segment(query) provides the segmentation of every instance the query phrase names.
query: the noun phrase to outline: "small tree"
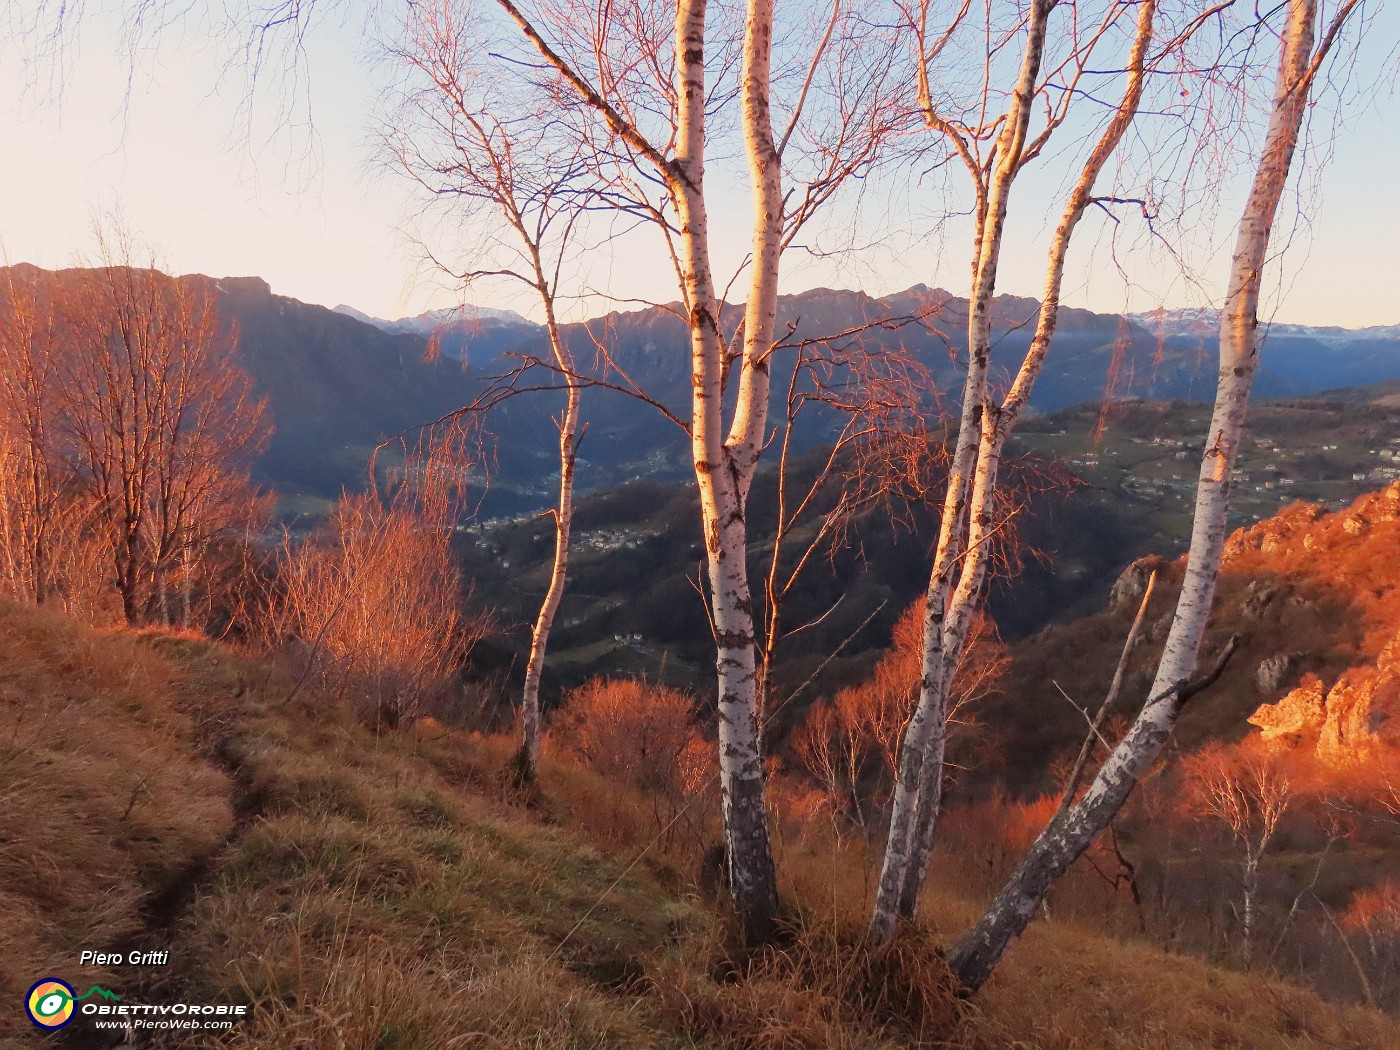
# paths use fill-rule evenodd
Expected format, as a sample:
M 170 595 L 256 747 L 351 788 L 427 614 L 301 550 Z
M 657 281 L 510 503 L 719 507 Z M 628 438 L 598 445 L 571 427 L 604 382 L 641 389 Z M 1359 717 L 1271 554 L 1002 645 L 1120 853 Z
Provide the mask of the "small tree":
M 797 759 L 823 790 L 835 815 L 849 817 L 864 829 L 867 806 L 882 808 L 887 804 L 898 772 L 899 749 L 907 712 L 918 692 L 922 645 L 923 603 L 922 598 L 906 609 L 894 626 L 891 649 L 878 661 L 868 682 L 841 690 L 831 702 L 814 706 L 792 743 Z M 977 617 L 953 683 L 950 710 L 950 741 L 954 742 L 974 722 L 974 706 L 994 690 L 1009 668 L 1009 658 L 988 616 Z
M 252 500 L 246 468 L 267 437 L 262 402 L 253 397 L 249 378 L 233 364 L 234 333 L 220 325 L 214 303 L 198 285 L 165 277 L 152 262 L 137 267 L 129 233 L 98 230 L 101 267 L 80 272 L 63 290 L 59 306 L 64 375 L 60 384 L 60 423 L 72 473 L 91 498 L 95 530 L 103 540 L 124 617 L 129 623 L 189 623 L 192 584 L 211 543 L 221 536 L 244 531 Z
M 569 692 L 560 710 L 553 717 L 547 735 L 551 750 L 573 757 L 607 779 L 629 785 L 652 805 L 658 833 L 669 843 L 681 826 L 697 833 L 704 826 L 706 807 L 694 803 L 712 792 L 715 782 L 708 757 L 710 748 L 699 731 L 693 698 L 680 691 L 633 678 L 596 678 Z
M 1184 761 L 1182 768 L 1188 809 L 1199 816 L 1223 824 L 1240 852 L 1242 903 L 1238 913 L 1242 934 L 1242 954 L 1247 965 L 1251 961 L 1256 928 L 1260 862 L 1294 796 L 1293 786 L 1276 758 L 1247 744 L 1235 749 L 1209 748 Z

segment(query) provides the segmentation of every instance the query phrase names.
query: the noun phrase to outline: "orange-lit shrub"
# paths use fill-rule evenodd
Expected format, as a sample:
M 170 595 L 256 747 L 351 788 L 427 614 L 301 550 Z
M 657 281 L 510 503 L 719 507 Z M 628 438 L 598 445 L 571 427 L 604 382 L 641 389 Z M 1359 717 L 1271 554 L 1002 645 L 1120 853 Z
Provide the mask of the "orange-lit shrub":
M 468 616 L 458 560 L 451 543 L 460 500 L 460 480 L 465 471 L 456 434 L 405 462 L 402 481 L 389 495 L 376 488 L 366 494 L 344 494 L 325 524 L 303 544 L 285 546 L 279 569 L 282 597 L 274 612 L 273 635 L 300 643 L 312 672 L 338 693 L 348 691 L 369 706 L 369 715 L 391 726 L 415 712 L 421 702 L 448 687 L 470 648 L 487 630 L 486 618 Z
M 572 759 L 608 780 L 625 785 L 639 793 L 650 805 L 656 832 L 671 844 L 681 831 L 700 838 L 707 819 L 716 808 L 713 745 L 703 738 L 689 694 L 634 678 L 594 678 L 568 694 L 561 709 L 552 717 L 544 738 L 547 752 Z
M 812 778 L 828 799 L 828 811 L 838 818 L 865 828 L 871 810 L 878 811 L 886 804 L 896 777 L 903 730 L 916 702 L 921 672 L 923 640 L 923 600 L 908 607 L 894 626 L 891 650 L 877 663 L 869 682 L 840 691 L 830 702 L 814 705 L 792 739 L 792 753 L 799 767 Z M 950 767 L 954 770 L 978 761 L 975 704 L 996 689 L 1010 662 L 989 618 L 980 615 L 973 624 L 954 678 L 949 716 Z

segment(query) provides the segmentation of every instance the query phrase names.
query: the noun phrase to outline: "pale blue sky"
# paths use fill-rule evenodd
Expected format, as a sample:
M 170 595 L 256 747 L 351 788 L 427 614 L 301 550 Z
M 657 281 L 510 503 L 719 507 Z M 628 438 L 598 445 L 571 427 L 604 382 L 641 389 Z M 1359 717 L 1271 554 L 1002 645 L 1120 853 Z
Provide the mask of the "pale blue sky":
M 128 62 L 113 38 L 114 20 L 97 15 L 89 21 L 67 58 L 67 84 L 60 104 L 39 97 L 13 49 L 0 48 L 0 143 L 0 245 L 9 261 L 65 266 L 88 247 L 92 209 L 118 205 L 174 272 L 262 276 L 281 294 L 329 306 L 343 301 L 375 315 L 396 316 L 455 301 L 453 291 L 426 277 L 404 232 L 412 203 L 406 186 L 367 163 L 377 83 L 363 51 L 362 25 L 322 23 L 309 36 L 310 107 L 315 123 L 314 156 L 306 156 L 307 136 L 295 127 L 270 140 L 263 133 L 279 126 L 276 97 L 261 96 L 249 138 L 240 134 L 244 82 L 216 74 L 228 50 L 196 30 L 175 31 L 141 52 L 128 104 L 126 94 Z M 1395 187 L 1400 164 L 1400 111 L 1388 85 L 1380 95 L 1353 94 L 1331 160 L 1310 203 L 1311 227 L 1295 236 L 1273 285 L 1278 321 L 1353 326 L 1400 323 L 1400 206 Z M 816 285 L 860 286 L 877 295 L 921 282 L 963 292 L 967 273 L 963 228 L 954 222 L 939 240 L 899 240 L 854 261 L 816 265 L 793 258 L 785 279 L 789 292 Z M 1223 253 L 1195 261 L 1207 278 L 1204 289 L 1187 289 L 1163 267 L 1135 266 L 1131 290 L 1107 261 L 1090 228 L 1071 262 L 1065 301 L 1103 311 L 1195 304 L 1223 278 Z M 675 299 L 673 282 L 649 243 L 629 242 L 614 257 L 595 255 L 585 262 L 590 283 L 617 295 L 658 300 Z M 1021 295 L 1037 294 L 1048 187 L 1028 189 L 1001 268 L 1000 290 Z M 1363 44 L 1358 81 L 1384 80 L 1400 35 L 1400 9 L 1378 15 Z M 736 266 L 747 242 L 747 205 L 714 212 L 719 259 Z M 474 290 L 472 301 L 530 311 L 529 300 L 495 287 Z M 294 92 L 295 116 L 304 116 L 304 99 Z M 451 234 L 428 235 L 446 248 Z M 597 299 L 577 311 L 601 309 Z

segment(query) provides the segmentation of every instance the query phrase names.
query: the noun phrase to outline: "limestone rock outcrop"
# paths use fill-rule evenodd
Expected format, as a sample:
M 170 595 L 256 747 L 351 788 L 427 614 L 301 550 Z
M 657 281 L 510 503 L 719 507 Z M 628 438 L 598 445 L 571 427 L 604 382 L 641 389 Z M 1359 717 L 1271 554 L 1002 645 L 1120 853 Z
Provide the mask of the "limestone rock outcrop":
M 1260 692 L 1266 694 L 1273 694 L 1287 681 L 1297 663 L 1298 655 L 1293 653 L 1277 653 L 1261 662 L 1256 671 L 1255 677 L 1256 685 Z
M 1166 563 L 1157 555 L 1149 555 L 1133 562 L 1124 569 L 1111 588 L 1108 604 L 1111 611 L 1123 609 L 1135 610 L 1140 602 L 1152 572 L 1161 568 Z
M 1316 675 L 1307 675 L 1298 686 L 1276 703 L 1261 705 L 1248 720 L 1258 727 L 1265 742 L 1278 746 L 1312 745 L 1319 759 L 1331 765 L 1345 765 L 1364 761 L 1371 756 L 1381 741 L 1380 731 L 1390 719 L 1390 712 L 1376 707 L 1379 699 L 1394 695 L 1400 686 L 1400 642 L 1392 641 L 1375 667 L 1351 668 L 1328 689 Z
M 1261 705 L 1247 721 L 1260 729 L 1265 742 L 1287 742 L 1297 738 L 1318 734 L 1325 719 L 1326 690 L 1321 680 L 1314 675 L 1308 675 L 1298 686 L 1276 703 Z
M 1320 730 L 1317 751 L 1318 757 L 1333 765 L 1340 765 L 1361 760 L 1368 757 L 1374 744 L 1374 736 L 1371 726 L 1371 710 L 1376 676 L 1349 672 L 1333 686 L 1327 697 L 1324 722 Z

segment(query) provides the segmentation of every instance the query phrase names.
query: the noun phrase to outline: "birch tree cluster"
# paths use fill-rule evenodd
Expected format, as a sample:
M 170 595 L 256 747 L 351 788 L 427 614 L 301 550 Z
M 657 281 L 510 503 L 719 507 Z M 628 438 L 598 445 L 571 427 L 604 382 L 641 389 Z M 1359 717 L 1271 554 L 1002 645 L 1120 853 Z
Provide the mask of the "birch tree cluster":
M 1151 687 L 1119 704 L 1138 713 L 1118 740 L 1089 740 L 1066 796 L 980 919 L 948 948 L 947 964 L 968 992 L 980 988 L 1059 878 L 1107 826 L 1167 745 L 1183 706 L 1212 685 L 1234 650 L 1201 653 L 1227 529 L 1231 477 L 1260 351 L 1261 305 L 1278 248 L 1274 236 L 1330 61 L 1354 47 L 1362 0 L 1286 0 L 1265 10 L 1229 0 L 1203 6 L 1167 0 L 1018 0 L 935 4 L 928 0 L 726 0 L 435 0 L 377 9 L 389 35 L 384 57 L 397 76 L 381 156 L 466 234 L 461 249 L 430 261 L 463 282 L 513 281 L 535 299 L 546 322 L 549 348 L 502 381 L 501 396 L 547 389 L 559 398 L 560 479 L 551 581 L 535 622 L 522 702 L 521 767 L 529 772 L 540 749 L 539 687 L 552 623 L 567 579 L 574 480 L 589 390 L 600 387 L 639 398 L 666 416 L 691 452 L 704 553 L 701 589 L 714 642 L 715 764 L 724 834 L 724 866 L 737 926 L 750 945 L 773 939 L 781 922 L 766 778 L 767 673 L 780 623 L 771 606 L 783 586 L 752 584 L 748 497 L 756 472 L 793 417 L 769 411 L 807 346 L 778 325 L 778 290 L 801 277 L 804 261 L 840 259 L 857 272 L 891 249 L 957 265 L 968 304 L 954 390 L 921 390 L 924 405 L 946 406 L 946 440 L 887 458 L 918 477 L 921 455 L 939 463 L 929 508 L 937 536 L 925 562 L 908 566 L 924 586 L 915 680 L 893 721 L 889 797 L 866 939 L 878 955 L 917 917 L 939 831 L 959 678 L 975 648 L 995 553 L 1021 509 L 1007 497 L 1007 448 L 1053 355 L 1061 301 L 1087 283 L 1094 254 L 1131 287 L 1146 267 L 1172 267 L 1221 307 L 1218 392 L 1201 463 L 1186 577 Z M 663 302 L 689 333 L 673 367 L 691 380 L 688 407 L 666 406 L 615 363 L 604 331 L 593 334 L 587 360 L 561 337 L 560 313 L 591 301 L 636 302 L 617 261 L 675 279 Z M 1037 230 L 1043 273 L 1028 349 L 1012 361 L 997 353 L 993 307 L 1010 231 Z M 311 6 L 250 7 L 249 53 L 262 62 L 269 35 L 290 24 L 299 43 Z M 1193 270 L 1201 244 L 1223 250 L 1224 275 Z M 1228 177 L 1247 185 L 1241 205 L 1223 191 Z M 336 635 L 329 613 L 315 634 Z
M 1225 532 L 1229 479 L 1257 357 L 1260 298 L 1270 241 L 1318 74 L 1358 4 L 1294 0 L 1262 13 L 1226 2 L 1203 9 L 1159 0 L 940 5 L 914 0 L 884 4 L 664 3 L 444 2 L 410 14 L 403 62 L 421 132 L 447 149 L 436 155 L 398 146 L 398 163 L 436 196 L 482 183 L 461 158 L 460 114 L 490 114 L 490 131 L 473 130 L 474 151 L 499 183 L 497 154 L 536 174 L 567 169 L 570 187 L 558 213 L 601 246 L 646 245 L 675 275 L 674 311 L 688 324 L 692 400 L 689 417 L 670 415 L 691 445 L 705 547 L 705 596 L 715 643 L 717 743 L 728 874 L 738 924 L 751 943 L 771 937 L 778 917 L 777 882 L 767 825 L 763 731 L 765 684 L 772 654 L 749 575 L 747 497 L 756 469 L 783 420 L 769 418 L 774 370 L 787 348 L 777 325 L 777 293 L 788 265 L 835 244 L 857 257 L 863 229 L 840 229 L 872 192 L 898 184 L 937 188 L 948 216 L 966 209 L 968 297 L 962 389 L 942 392 L 950 407 L 935 543 L 927 573 L 916 687 L 903 706 L 869 940 L 882 951 L 916 915 L 938 832 L 956 687 L 979 622 L 996 544 L 1019 510 L 1004 499 L 1004 454 L 1050 356 L 1065 282 L 1080 284 L 1075 236 L 1089 230 L 1124 269 L 1134 240 L 1171 260 L 1208 194 L 1233 170 L 1253 175 L 1223 293 L 1220 389 L 1204 457 L 1188 573 L 1158 674 L 1136 720 L 1078 794 L 1077 783 L 984 917 L 951 950 L 948 963 L 966 987 L 977 989 L 1041 903 L 1047 888 L 1106 826 L 1168 739 L 1180 706 L 1210 683 L 1196 668 Z M 994 359 L 993 301 L 1010 223 L 1045 222 L 1043 286 L 1027 352 L 1009 366 Z M 835 789 L 859 776 L 856 744 L 828 725 L 809 748 Z M 729 258 L 712 237 L 711 216 L 732 211 L 738 185 L 745 188 L 751 229 L 746 254 Z M 532 264 L 523 274 L 551 315 L 567 268 L 542 281 L 528 234 L 516 241 Z M 453 54 L 450 76 L 434 65 L 442 38 L 483 41 Z M 553 364 L 575 403 L 581 372 L 555 350 Z M 517 205 L 488 192 L 498 222 L 519 227 Z M 559 553 L 567 549 L 567 485 L 556 511 Z M 561 478 L 571 475 L 568 413 L 561 420 Z M 908 233 L 935 260 L 950 240 Z M 553 584 L 534 634 L 539 649 L 556 596 Z M 525 750 L 538 721 L 527 689 Z M 624 373 L 606 380 L 646 398 Z M 574 277 L 574 294 L 588 292 L 587 277 Z

